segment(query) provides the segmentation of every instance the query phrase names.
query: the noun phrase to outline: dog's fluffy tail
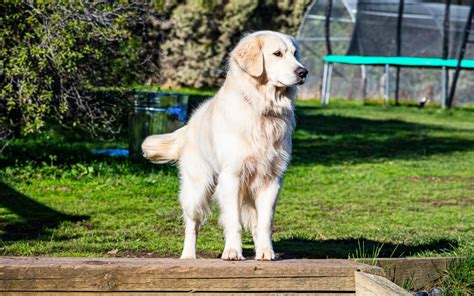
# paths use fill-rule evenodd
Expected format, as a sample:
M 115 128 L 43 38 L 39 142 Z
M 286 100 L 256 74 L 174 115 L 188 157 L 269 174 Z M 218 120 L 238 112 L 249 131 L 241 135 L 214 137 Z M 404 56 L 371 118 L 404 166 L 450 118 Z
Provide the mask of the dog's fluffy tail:
M 143 156 L 152 162 L 160 164 L 165 163 L 172 162 L 176 162 L 179 158 L 181 148 L 184 138 L 187 127 L 185 126 L 177 130 L 172 133 L 166 134 L 148 136 L 143 142 L 141 147 L 143 152 Z

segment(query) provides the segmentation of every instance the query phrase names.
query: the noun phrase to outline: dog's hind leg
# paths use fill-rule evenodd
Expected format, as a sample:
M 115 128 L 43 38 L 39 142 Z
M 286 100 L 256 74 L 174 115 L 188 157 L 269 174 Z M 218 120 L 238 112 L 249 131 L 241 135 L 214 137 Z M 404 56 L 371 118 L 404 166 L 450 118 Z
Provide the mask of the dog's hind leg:
M 181 179 L 180 203 L 183 210 L 183 215 L 185 226 L 185 237 L 181 259 L 192 259 L 196 258 L 196 244 L 198 232 L 201 224 L 209 212 L 209 207 L 210 193 L 206 182 L 201 179 L 194 179 L 182 174 Z
M 246 195 L 244 195 L 243 200 L 243 202 L 241 210 L 241 216 L 242 224 L 245 228 L 251 232 L 253 239 L 254 243 L 256 243 L 257 223 L 257 214 L 253 197 L 251 197 L 251 198 Z

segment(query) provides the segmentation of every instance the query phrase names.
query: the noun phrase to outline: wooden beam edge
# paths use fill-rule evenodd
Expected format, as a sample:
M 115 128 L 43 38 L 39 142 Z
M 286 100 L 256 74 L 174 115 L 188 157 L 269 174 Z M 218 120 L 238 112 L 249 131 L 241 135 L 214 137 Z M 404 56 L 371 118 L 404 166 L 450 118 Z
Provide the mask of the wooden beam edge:
M 355 288 L 356 296 L 410 296 L 410 293 L 384 277 L 376 275 L 363 272 L 355 272 Z

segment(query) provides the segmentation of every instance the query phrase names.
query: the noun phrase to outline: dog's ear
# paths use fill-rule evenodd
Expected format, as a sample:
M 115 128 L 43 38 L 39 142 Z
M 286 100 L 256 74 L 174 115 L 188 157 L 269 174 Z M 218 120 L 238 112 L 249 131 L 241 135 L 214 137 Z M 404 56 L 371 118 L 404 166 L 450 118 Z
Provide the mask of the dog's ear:
M 264 63 L 263 54 L 261 50 L 261 40 L 257 37 L 244 42 L 237 47 L 232 54 L 232 57 L 242 69 L 250 75 L 254 77 L 259 77 L 263 74 L 264 68 Z

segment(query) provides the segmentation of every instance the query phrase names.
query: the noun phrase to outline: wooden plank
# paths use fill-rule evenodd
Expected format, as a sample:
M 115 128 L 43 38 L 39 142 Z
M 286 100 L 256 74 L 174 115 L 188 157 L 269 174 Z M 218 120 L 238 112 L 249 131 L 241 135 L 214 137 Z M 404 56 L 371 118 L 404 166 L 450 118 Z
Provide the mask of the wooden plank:
M 131 295 L 135 296 L 139 295 L 148 296 L 180 296 L 189 295 L 189 292 L 184 292 L 180 293 L 176 292 L 141 292 L 94 292 L 28 292 L 7 292 L 0 294 L 3 296 L 30 296 L 34 295 L 43 296 L 57 296 L 61 295 L 74 296 L 124 296 Z M 309 296 L 355 296 L 355 293 L 337 292 L 332 293 L 330 292 L 301 293 L 297 292 L 279 293 L 281 292 L 271 293 L 252 293 L 244 292 L 240 293 L 236 292 L 226 293 L 201 293 L 192 293 L 193 296 L 205 296 L 209 295 L 218 296 L 248 295 L 263 296 L 271 295 L 272 296 L 284 296 L 288 295 Z
M 231 262 L 215 259 L 182 260 L 176 259 L 119 258 L 56 258 L 34 257 L 0 257 L 0 291 L 78 291 L 105 292 L 109 291 L 176 292 L 239 292 L 243 291 L 264 292 L 331 292 L 335 291 L 350 292 L 355 291 L 354 272 L 358 270 L 376 274 L 383 274 L 382 269 L 346 260 L 289 260 L 269 262 L 249 261 Z
M 410 296 L 411 294 L 387 279 L 383 277 L 376 275 L 366 273 L 362 272 L 355 272 L 355 276 L 356 296 Z
M 457 258 L 451 257 L 432 257 L 430 258 L 382 258 L 376 259 L 375 264 L 383 269 L 385 273 L 385 277 L 400 286 L 411 286 L 416 290 L 429 288 L 431 284 L 437 280 L 440 276 L 440 273 L 446 270 L 450 262 Z M 371 260 L 356 260 L 359 262 L 366 263 L 370 263 Z

